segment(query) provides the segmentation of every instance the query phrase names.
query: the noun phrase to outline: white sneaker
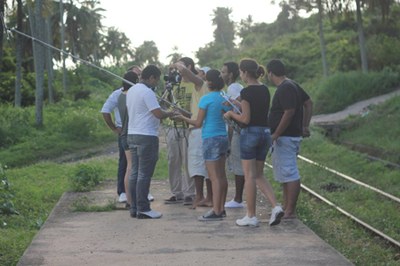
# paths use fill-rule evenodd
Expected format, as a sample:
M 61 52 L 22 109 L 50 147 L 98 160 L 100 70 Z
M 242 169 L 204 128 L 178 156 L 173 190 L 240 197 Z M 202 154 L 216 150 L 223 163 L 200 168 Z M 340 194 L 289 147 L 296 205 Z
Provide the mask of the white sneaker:
M 236 220 L 236 224 L 239 226 L 246 226 L 257 227 L 259 224 L 259 222 L 255 215 L 251 218 L 246 215 L 246 216 L 241 219 Z
M 225 203 L 224 207 L 227 208 L 243 208 L 244 206 L 243 202 L 241 203 L 237 202 L 233 199 L 230 201 Z
M 149 202 L 150 201 L 154 201 L 154 198 L 149 192 L 148 197 Z
M 119 201 L 120 203 L 124 203 L 127 202 L 127 197 L 125 193 L 121 193 L 119 196 L 118 202 Z
M 272 210 L 272 211 L 269 223 L 270 226 L 278 225 L 280 223 L 281 219 L 284 215 L 284 212 L 281 206 L 277 205 Z
M 145 212 L 139 212 L 137 216 L 138 219 L 157 219 L 162 217 L 162 213 L 152 210 Z

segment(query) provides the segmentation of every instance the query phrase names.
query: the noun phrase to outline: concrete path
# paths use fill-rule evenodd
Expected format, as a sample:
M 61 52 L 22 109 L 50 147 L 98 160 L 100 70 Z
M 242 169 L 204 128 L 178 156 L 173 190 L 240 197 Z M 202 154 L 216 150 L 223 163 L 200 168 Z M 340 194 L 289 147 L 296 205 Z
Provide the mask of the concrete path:
M 131 218 L 128 211 L 123 209 L 123 205 L 119 204 L 120 210 L 108 212 L 94 212 L 84 213 L 71 211 L 73 202 L 83 197 L 99 205 L 116 200 L 114 183 L 106 184 L 101 190 L 87 193 L 65 193 L 18 263 L 19 266 L 36 265 L 67 266 L 76 265 L 204 265 L 352 265 L 349 261 L 317 236 L 298 220 L 287 220 L 276 226 L 270 227 L 267 220 L 271 208 L 259 196 L 257 211 L 262 222 L 258 228 L 241 228 L 235 225 L 235 220 L 244 216 L 246 209 L 227 209 L 227 217 L 224 221 L 212 222 L 199 222 L 196 218 L 208 210 L 207 208 L 190 209 L 186 206 L 178 205 L 164 205 L 163 199 L 170 197 L 167 181 L 152 181 L 151 193 L 156 197 L 151 209 L 163 212 L 163 218 L 156 220 L 142 220 Z M 233 194 L 234 185 L 230 184 L 229 197 Z
M 395 90 L 395 91 L 382 95 L 365 100 L 356 103 L 349 106 L 341 111 L 335 113 L 327 114 L 316 115 L 312 117 L 311 123 L 317 124 L 326 123 L 331 123 L 338 122 L 345 119 L 350 115 L 358 115 L 363 113 L 368 106 L 382 103 L 391 98 L 396 96 L 400 96 L 400 89 Z

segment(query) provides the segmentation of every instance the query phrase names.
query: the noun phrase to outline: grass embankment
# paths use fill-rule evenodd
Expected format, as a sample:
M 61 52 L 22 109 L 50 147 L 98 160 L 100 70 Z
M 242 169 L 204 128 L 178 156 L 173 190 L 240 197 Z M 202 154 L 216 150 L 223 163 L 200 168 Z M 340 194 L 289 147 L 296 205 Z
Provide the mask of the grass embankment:
M 298 207 L 300 219 L 322 238 L 356 265 L 398 265 L 400 257 L 399 249 L 394 248 L 350 220 L 331 207 L 310 196 L 302 191 Z M 343 209 L 398 241 L 400 240 L 399 223 L 400 225 L 399 204 L 358 185 L 352 183 L 322 169 L 299 160 L 299 165 L 303 184 L 320 194 Z M 337 170 L 370 185 L 378 188 L 397 197 L 400 197 L 400 182 L 398 170 L 388 169 L 380 162 L 371 162 L 362 155 L 331 143 L 318 133 L 314 133 L 312 138 L 303 142 L 302 155 L 324 165 Z

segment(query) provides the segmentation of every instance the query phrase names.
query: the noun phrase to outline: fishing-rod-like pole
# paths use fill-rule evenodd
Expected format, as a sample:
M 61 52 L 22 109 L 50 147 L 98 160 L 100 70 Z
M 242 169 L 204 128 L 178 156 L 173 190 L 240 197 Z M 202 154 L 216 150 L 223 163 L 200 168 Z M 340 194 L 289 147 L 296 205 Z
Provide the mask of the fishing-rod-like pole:
M 15 33 L 25 37 L 42 45 L 62 53 L 65 55 L 82 62 L 87 65 L 93 67 L 110 75 L 132 86 L 136 84 L 134 83 L 133 83 L 116 74 L 98 66 L 92 63 L 77 56 L 60 49 L 54 46 L 34 37 L 13 28 L 8 28 L 5 23 L 3 14 L 1 12 L 0 15 L 4 30 L 9 34 L 11 33 L 9 32 L 15 32 Z M 169 105 L 173 108 L 179 111 L 184 114 L 190 115 L 191 117 L 191 113 L 179 107 L 174 103 L 172 103 L 164 99 L 162 99 L 158 96 L 156 95 L 157 99 L 162 101 Z

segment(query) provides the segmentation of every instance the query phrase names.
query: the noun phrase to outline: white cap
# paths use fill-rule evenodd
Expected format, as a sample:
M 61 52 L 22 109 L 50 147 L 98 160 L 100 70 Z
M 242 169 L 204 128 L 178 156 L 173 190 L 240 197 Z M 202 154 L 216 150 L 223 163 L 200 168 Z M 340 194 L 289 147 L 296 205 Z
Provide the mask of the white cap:
M 203 67 L 202 67 L 199 69 L 205 73 L 205 74 L 212 68 L 205 66 Z

